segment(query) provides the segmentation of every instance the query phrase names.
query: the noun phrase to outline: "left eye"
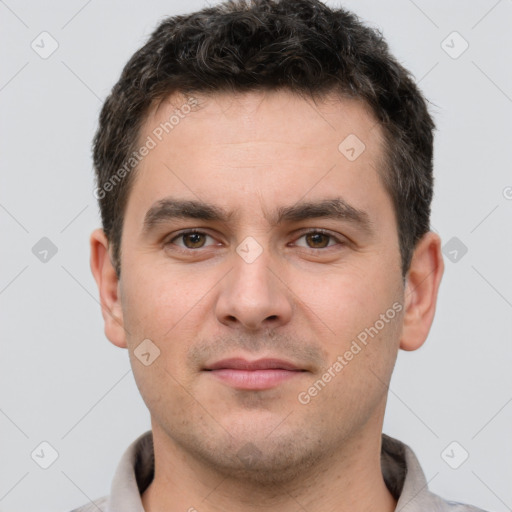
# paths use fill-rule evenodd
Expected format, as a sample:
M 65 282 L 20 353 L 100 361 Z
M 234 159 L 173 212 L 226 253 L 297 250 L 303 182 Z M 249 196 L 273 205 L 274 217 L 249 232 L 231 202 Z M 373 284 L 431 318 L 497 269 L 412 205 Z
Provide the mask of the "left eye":
M 334 245 L 337 240 L 333 235 L 319 231 L 311 231 L 300 236 L 297 240 L 304 238 L 307 245 L 296 244 L 303 247 L 315 249 L 321 249 L 329 246 Z
M 175 244 L 186 249 L 198 249 L 204 247 L 206 238 L 214 239 L 212 237 L 204 233 L 200 232 L 188 232 L 186 233 L 182 233 L 168 242 L 171 243 L 175 243 L 175 241 L 180 240 L 183 242 L 183 246 L 177 243 Z

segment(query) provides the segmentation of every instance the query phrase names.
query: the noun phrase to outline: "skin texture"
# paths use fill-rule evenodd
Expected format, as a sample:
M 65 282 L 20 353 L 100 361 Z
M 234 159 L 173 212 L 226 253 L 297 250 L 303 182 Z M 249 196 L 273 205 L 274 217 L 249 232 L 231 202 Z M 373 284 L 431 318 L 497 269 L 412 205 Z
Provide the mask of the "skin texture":
M 381 435 L 387 392 L 398 349 L 415 350 L 424 343 L 432 322 L 443 268 L 439 236 L 429 231 L 417 245 L 405 286 L 401 273 L 397 228 L 393 205 L 381 181 L 382 131 L 361 102 L 331 97 L 315 102 L 283 91 L 197 96 L 199 106 L 185 116 L 140 163 L 126 209 L 121 247 L 121 277 L 118 281 L 110 260 L 108 242 L 100 228 L 91 234 L 91 266 L 100 294 L 106 335 L 113 344 L 129 349 L 135 380 L 151 414 L 155 451 L 155 479 L 143 496 L 145 510 L 258 511 L 278 508 L 283 511 L 392 511 L 397 505 L 383 482 L 380 466 Z M 288 360 L 304 371 L 268 390 L 239 390 L 219 380 L 203 368 L 229 356 L 252 360 L 270 357 Z M 155 203 L 167 197 L 208 202 L 233 213 L 226 220 L 172 219 L 157 223 L 150 232 L 143 232 L 144 215 Z M 371 233 L 347 219 L 319 218 L 273 223 L 278 208 L 339 197 L 368 216 Z M 333 378 L 332 365 L 348 351 L 359 333 L 372 326 L 394 305 L 399 310 Z M 176 95 L 151 110 L 140 136 L 142 142 L 187 99 Z M 150 339 L 161 353 L 150 366 L 143 365 L 133 353 L 143 339 Z M 352 133 L 366 144 L 363 153 L 352 162 L 337 148 Z M 249 264 L 236 250 L 248 236 L 257 241 L 262 253 Z M 297 399 L 330 369 L 332 378 L 306 405 Z M 192 227 L 205 234 L 195 238 L 179 237 L 180 231 Z M 304 234 L 319 229 L 328 230 L 328 236 Z

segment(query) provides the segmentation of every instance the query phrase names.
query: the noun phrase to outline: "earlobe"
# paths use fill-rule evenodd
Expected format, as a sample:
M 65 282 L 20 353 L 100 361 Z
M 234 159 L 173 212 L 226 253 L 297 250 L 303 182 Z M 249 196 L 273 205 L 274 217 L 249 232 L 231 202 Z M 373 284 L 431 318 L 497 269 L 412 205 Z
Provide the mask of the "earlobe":
M 421 347 L 426 339 L 433 321 L 439 287 L 444 270 L 444 264 L 441 251 L 441 241 L 437 233 L 429 232 L 418 242 L 414 251 L 409 270 L 404 295 L 405 308 L 402 334 L 400 340 L 400 348 L 407 351 L 415 350 Z
M 105 334 L 110 341 L 115 345 L 122 348 L 127 347 L 119 289 L 119 281 L 109 253 L 109 243 L 105 234 L 102 229 L 95 229 L 90 236 L 90 263 L 91 269 L 99 290 L 102 314 L 105 326 Z

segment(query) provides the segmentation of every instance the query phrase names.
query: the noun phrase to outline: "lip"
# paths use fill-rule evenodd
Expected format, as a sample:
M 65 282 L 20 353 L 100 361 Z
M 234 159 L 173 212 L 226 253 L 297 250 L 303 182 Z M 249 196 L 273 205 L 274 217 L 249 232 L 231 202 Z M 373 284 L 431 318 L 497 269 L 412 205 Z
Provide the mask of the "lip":
M 210 370 L 231 369 L 252 371 L 259 370 L 269 370 L 280 369 L 293 371 L 300 370 L 297 366 L 290 362 L 284 360 L 272 358 L 266 358 L 253 361 L 249 361 L 243 358 L 231 358 L 227 359 L 224 359 L 207 366 L 205 369 Z
M 236 389 L 245 390 L 261 390 L 273 388 L 290 379 L 295 378 L 307 371 L 299 368 L 291 362 L 283 360 L 270 358 L 249 361 L 242 358 L 231 358 L 222 360 L 209 365 L 204 370 L 220 381 Z

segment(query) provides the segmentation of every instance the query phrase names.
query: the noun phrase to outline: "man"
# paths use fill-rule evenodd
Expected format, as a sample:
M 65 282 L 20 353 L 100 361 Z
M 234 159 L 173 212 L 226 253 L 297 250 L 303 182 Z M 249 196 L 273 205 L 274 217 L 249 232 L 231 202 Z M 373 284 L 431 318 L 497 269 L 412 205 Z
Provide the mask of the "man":
M 473 511 L 477 508 L 449 502 L 429 492 L 421 469 L 410 447 L 381 433 L 388 388 L 398 349 L 415 350 L 424 343 L 432 323 L 443 266 L 439 237 L 429 229 L 432 184 L 433 124 L 423 97 L 404 68 L 390 55 L 383 39 L 343 9 L 332 10 L 316 0 L 231 2 L 162 21 L 145 46 L 131 58 L 103 108 L 94 144 L 94 161 L 103 227 L 91 235 L 91 266 L 100 293 L 106 336 L 115 345 L 128 349 L 136 382 L 151 415 L 152 430 L 139 438 L 126 452 L 115 475 L 111 495 L 79 509 L 117 512 L 238 511 Z

